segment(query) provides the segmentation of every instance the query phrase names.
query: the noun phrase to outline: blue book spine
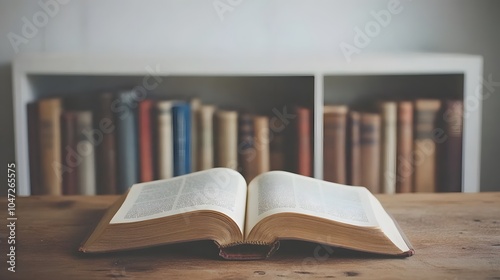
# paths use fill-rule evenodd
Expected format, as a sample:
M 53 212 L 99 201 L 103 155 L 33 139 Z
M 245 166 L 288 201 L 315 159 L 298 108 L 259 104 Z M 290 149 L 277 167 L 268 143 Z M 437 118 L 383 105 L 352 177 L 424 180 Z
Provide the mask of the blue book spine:
M 124 193 L 134 184 L 138 182 L 139 178 L 138 136 L 137 127 L 137 118 L 136 113 L 137 103 L 134 98 L 134 91 L 120 93 L 117 98 L 117 101 L 112 103 L 112 110 L 115 114 L 117 145 L 117 170 L 118 180 L 117 191 L 120 193 Z
M 173 130 L 173 140 L 174 176 L 177 176 L 187 174 L 191 172 L 191 109 L 189 103 L 177 103 L 172 106 Z

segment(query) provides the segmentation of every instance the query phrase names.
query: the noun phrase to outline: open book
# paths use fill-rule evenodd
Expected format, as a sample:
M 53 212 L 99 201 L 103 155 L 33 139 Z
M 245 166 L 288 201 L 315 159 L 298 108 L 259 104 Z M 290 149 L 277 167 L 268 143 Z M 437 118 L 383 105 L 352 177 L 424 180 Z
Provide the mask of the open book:
M 328 245 L 369 252 L 392 255 L 411 256 L 414 251 L 391 217 L 387 214 L 380 203 L 366 188 L 341 185 L 282 171 L 272 171 L 257 176 L 247 187 L 244 178 L 236 171 L 226 168 L 215 168 L 169 179 L 136 184 L 109 209 L 90 236 L 83 243 L 79 251 L 88 252 L 104 252 L 147 247 L 165 244 L 201 240 L 213 240 L 220 247 L 220 255 L 227 259 L 255 259 L 267 257 L 278 248 L 279 240 L 290 239 L 324 243 Z

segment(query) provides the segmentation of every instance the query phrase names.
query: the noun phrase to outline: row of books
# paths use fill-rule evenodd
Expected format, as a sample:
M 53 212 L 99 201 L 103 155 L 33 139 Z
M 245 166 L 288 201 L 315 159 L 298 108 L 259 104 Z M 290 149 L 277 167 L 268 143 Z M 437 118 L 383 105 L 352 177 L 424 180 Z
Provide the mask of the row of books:
M 303 107 L 294 107 L 293 118 L 287 119 L 281 114 L 269 116 L 221 109 L 215 106 L 204 104 L 196 97 L 188 101 L 140 99 L 135 91 L 125 91 L 114 94 L 106 93 L 90 98 L 49 98 L 39 100 L 28 105 L 28 113 L 31 194 L 81 194 L 86 195 L 123 193 L 135 183 L 168 178 L 214 167 L 229 167 L 241 172 L 248 182 L 257 175 L 270 170 L 285 170 L 312 177 L 311 109 Z
M 378 102 L 377 109 L 372 112 L 364 112 L 349 110 L 348 106 L 340 105 L 324 106 L 324 180 L 345 184 L 365 186 L 375 193 L 438 192 L 460 192 L 462 188 L 462 148 L 463 102 L 459 100 L 418 99 L 413 101 L 388 101 Z

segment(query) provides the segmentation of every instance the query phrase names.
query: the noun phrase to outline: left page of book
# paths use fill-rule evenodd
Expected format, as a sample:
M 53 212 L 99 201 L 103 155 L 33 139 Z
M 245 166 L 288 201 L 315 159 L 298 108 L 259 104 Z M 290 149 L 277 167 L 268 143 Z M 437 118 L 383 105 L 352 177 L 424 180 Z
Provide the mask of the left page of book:
M 215 168 L 169 179 L 136 184 L 131 188 L 123 204 L 111 220 L 111 224 L 136 222 L 196 211 L 213 211 L 222 213 L 234 220 L 243 234 L 246 203 L 246 195 L 247 189 L 245 179 L 237 172 L 227 168 Z

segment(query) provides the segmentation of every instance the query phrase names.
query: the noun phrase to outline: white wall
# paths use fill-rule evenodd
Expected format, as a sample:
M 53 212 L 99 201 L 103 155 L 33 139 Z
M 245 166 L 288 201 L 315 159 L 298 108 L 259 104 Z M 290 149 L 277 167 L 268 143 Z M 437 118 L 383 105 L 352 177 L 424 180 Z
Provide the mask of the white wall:
M 352 44 L 356 26 L 362 28 L 374 18 L 369 12 L 387 9 L 389 0 L 342 1 L 270 0 L 214 0 L 141 1 L 121 0 L 93 1 L 66 0 L 68 4 L 60 5 L 58 13 L 36 32 L 34 37 L 19 45 L 19 52 L 127 53 L 136 54 L 218 57 L 277 55 L 288 57 L 305 54 L 330 55 L 343 56 L 338 44 L 345 42 Z M 407 51 L 452 52 L 478 54 L 484 56 L 484 76 L 492 75 L 493 81 L 500 82 L 500 38 L 498 34 L 500 1 L 488 0 L 471 1 L 463 0 L 420 1 L 401 0 L 402 12 L 392 16 L 390 23 L 379 32 L 358 56 L 375 51 Z M 23 17 L 32 20 L 34 14 L 42 10 L 37 1 L 17 0 L 0 0 L 0 130 L 2 134 L 0 141 L 1 166 L 15 159 L 12 108 L 11 62 L 16 53 L 8 37 L 9 32 L 22 36 Z M 481 180 L 482 190 L 500 190 L 500 173 L 497 168 L 500 151 L 496 146 L 500 141 L 500 131 L 495 121 L 500 119 L 500 84 L 483 104 L 483 120 Z M 214 3 L 239 2 L 237 6 L 224 14 L 222 21 L 214 7 Z M 1 172 L 0 179 L 5 182 L 5 172 Z M 484 92 L 492 92 L 485 87 Z M 45 3 L 53 0 L 40 0 Z

